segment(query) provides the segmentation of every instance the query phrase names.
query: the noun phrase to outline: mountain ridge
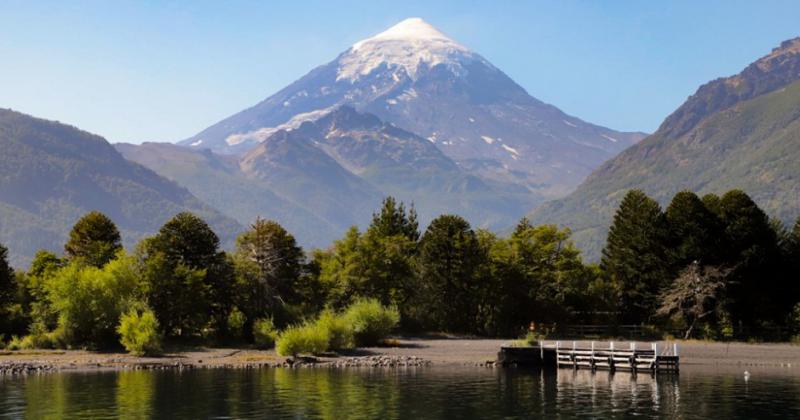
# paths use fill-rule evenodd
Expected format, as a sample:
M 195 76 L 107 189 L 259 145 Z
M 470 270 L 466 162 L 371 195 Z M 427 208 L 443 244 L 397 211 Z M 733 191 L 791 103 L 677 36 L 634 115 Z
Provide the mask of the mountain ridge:
M 12 261 L 16 265 L 26 265 L 38 249 L 43 248 L 60 253 L 72 224 L 87 211 L 98 210 L 108 215 L 119 226 L 125 246 L 130 246 L 145 235 L 152 234 L 170 217 L 181 211 L 192 211 L 205 218 L 216 228 L 224 242 L 231 244 L 240 226 L 196 198 L 188 190 L 144 167 L 126 160 L 102 137 L 83 131 L 73 126 L 38 118 L 8 109 L 0 109 L 0 147 L 3 151 L 0 161 L 0 241 L 9 247 Z
M 800 141 L 800 37 L 783 43 L 736 75 L 718 79 L 703 85 L 677 110 L 665 119 L 658 131 L 599 167 L 576 191 L 566 197 L 543 204 L 528 215 L 535 223 L 555 223 L 572 227 L 577 243 L 591 260 L 599 258 L 602 242 L 616 207 L 626 190 L 640 188 L 665 205 L 674 193 L 685 188 L 700 193 L 722 193 L 730 189 L 744 189 L 767 211 L 787 224 L 800 215 Z

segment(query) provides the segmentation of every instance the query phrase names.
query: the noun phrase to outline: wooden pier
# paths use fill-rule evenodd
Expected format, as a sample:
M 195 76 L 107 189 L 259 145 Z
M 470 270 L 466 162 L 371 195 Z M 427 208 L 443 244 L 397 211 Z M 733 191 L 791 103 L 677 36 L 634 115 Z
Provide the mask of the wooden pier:
M 579 346 L 577 342 L 564 343 L 557 341 L 548 345 L 540 342 L 538 346 L 522 347 L 502 347 L 498 355 L 498 363 L 504 366 L 514 365 L 599 370 L 640 372 L 657 373 L 679 373 L 679 360 L 677 344 L 659 346 L 659 343 L 649 343 L 643 347 L 636 343 L 628 343 L 627 348 L 619 348 L 619 343 L 611 342 L 604 344 L 593 342 Z

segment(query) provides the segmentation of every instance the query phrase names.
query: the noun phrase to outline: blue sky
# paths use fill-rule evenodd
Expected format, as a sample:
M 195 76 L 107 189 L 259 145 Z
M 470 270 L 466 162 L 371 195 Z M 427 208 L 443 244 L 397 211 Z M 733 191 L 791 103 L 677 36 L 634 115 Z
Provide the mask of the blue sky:
M 420 16 L 448 35 L 486 57 L 536 97 L 582 119 L 616 129 L 652 131 L 702 83 L 717 77 L 733 74 L 786 39 L 800 36 L 800 1 L 450 1 L 298 1 L 294 2 L 238 1 L 32 1 L 0 0 L 0 106 L 69 123 L 117 142 L 174 141 L 186 138 L 227 116 L 252 105 L 334 57 L 354 43 L 411 16 Z

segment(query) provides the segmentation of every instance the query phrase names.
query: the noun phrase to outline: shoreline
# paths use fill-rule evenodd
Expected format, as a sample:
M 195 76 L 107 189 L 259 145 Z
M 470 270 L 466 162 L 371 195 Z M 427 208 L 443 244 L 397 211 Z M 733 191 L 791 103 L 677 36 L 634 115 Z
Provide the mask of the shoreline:
M 158 357 L 139 357 L 120 352 L 96 352 L 81 350 L 36 350 L 0 351 L 0 375 L 70 371 L 84 372 L 91 371 L 148 370 L 218 368 L 240 369 L 306 367 L 319 368 L 354 368 L 443 367 L 494 366 L 494 361 L 501 346 L 510 344 L 513 340 L 461 338 L 399 338 L 392 340 L 395 346 L 362 348 L 340 354 L 331 354 L 310 358 L 300 357 L 297 362 L 276 354 L 274 350 L 259 350 L 243 348 L 201 348 L 167 353 Z M 746 366 L 751 367 L 800 369 L 800 345 L 789 343 L 731 343 L 692 341 L 677 341 L 682 367 L 701 367 L 705 368 Z M 623 345 L 629 342 L 614 341 Z

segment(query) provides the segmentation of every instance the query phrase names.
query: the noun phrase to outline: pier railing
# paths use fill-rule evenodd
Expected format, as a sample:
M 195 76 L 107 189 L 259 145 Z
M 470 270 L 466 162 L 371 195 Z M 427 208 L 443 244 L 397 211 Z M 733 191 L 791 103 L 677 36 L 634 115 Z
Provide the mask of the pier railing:
M 613 371 L 618 370 L 628 370 L 635 373 L 639 371 L 664 372 L 671 371 L 676 373 L 679 369 L 679 360 L 677 344 L 665 345 L 659 348 L 659 343 L 649 343 L 649 347 L 639 348 L 637 342 L 629 343 L 629 348 L 617 348 L 614 342 L 610 342 L 607 347 L 599 347 L 596 342 L 591 342 L 589 347 L 578 347 L 576 342 L 572 341 L 571 346 L 565 346 L 558 340 L 555 344 L 556 361 L 558 367 L 571 367 L 575 369 L 588 369 L 595 370 L 600 369 Z M 548 348 L 541 342 L 539 348 L 544 349 Z
M 615 371 L 620 370 L 626 370 L 633 373 L 642 372 L 649 372 L 653 374 L 665 372 L 678 373 L 679 367 L 678 344 L 650 343 L 645 344 L 632 342 L 624 344 L 613 342 L 604 343 L 592 342 L 576 342 L 551 341 L 553 342 L 540 342 L 536 345 L 530 346 L 502 346 L 498 355 L 498 363 L 504 366 L 534 366 L 558 368 L 565 368 Z

